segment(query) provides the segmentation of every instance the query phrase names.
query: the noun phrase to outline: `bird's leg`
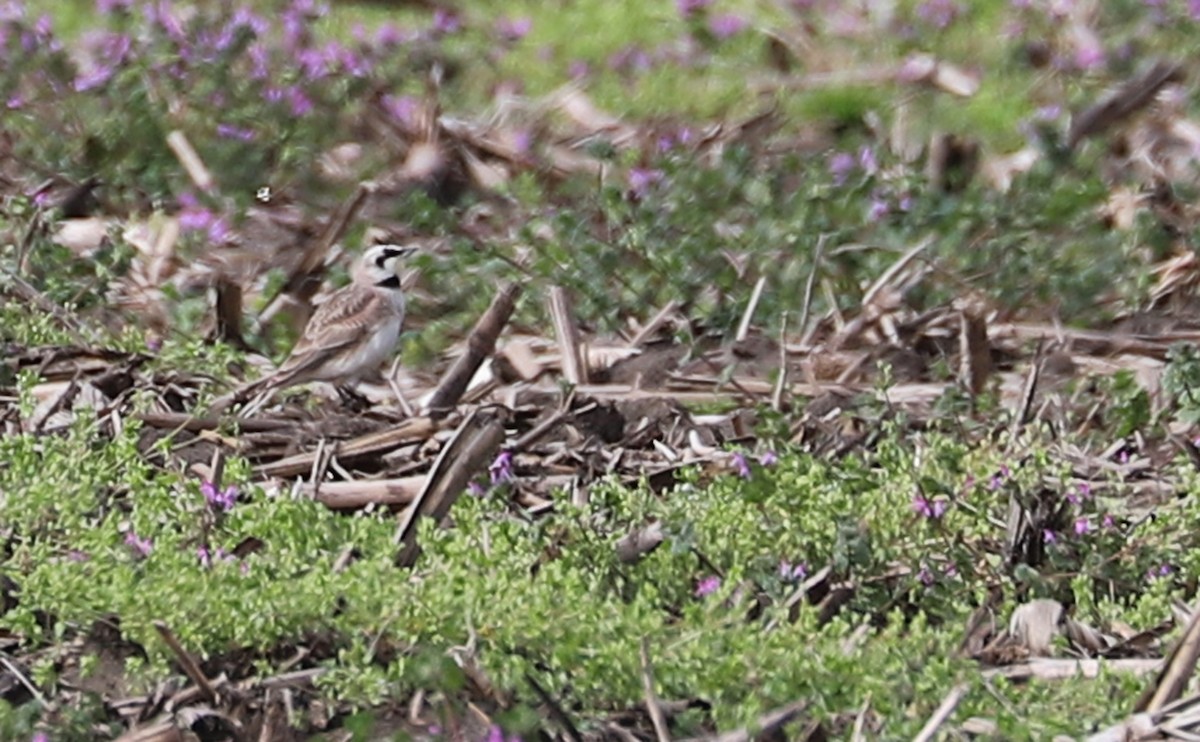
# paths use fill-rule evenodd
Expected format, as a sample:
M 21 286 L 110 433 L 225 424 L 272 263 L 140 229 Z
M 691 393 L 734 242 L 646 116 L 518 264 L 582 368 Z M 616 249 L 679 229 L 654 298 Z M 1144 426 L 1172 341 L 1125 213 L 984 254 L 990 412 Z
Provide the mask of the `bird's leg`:
M 345 384 L 340 384 L 335 387 L 338 393 L 342 405 L 352 412 L 359 413 L 367 410 L 370 406 L 370 400 L 366 397 L 355 390 L 351 385 Z

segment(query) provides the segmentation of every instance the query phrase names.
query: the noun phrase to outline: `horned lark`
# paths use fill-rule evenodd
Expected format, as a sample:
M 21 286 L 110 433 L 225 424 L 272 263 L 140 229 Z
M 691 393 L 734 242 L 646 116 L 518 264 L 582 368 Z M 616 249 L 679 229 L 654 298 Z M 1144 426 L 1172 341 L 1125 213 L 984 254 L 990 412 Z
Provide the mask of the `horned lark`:
M 405 301 L 398 272 L 398 262 L 416 252 L 417 248 L 386 245 L 374 245 L 367 250 L 353 272 L 350 284 L 334 293 L 315 311 L 286 361 L 274 373 L 240 388 L 232 396 L 232 401 L 248 400 L 263 393 L 311 381 L 324 381 L 346 386 L 375 370 L 393 350 L 398 339 L 405 312 Z

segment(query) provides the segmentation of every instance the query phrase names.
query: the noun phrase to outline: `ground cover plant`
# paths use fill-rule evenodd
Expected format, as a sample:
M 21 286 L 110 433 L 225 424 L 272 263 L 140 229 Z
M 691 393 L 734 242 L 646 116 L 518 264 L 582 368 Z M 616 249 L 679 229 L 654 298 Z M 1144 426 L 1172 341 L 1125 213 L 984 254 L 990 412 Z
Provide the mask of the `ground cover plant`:
M 0 530 L 0 737 L 7 739 L 384 739 L 957 738 L 1034 739 L 1095 734 L 1145 710 L 1148 726 L 1191 725 L 1194 614 L 1197 508 L 1194 198 L 1200 142 L 1191 96 L 1200 9 L 1187 2 L 644 3 L 484 4 L 75 2 L 0 5 Z M 346 279 L 347 258 L 375 239 L 422 246 L 406 280 L 411 309 L 394 384 L 368 384 L 364 409 L 352 409 L 312 388 L 286 390 L 248 417 L 221 407 L 222 394 L 285 356 L 312 304 Z

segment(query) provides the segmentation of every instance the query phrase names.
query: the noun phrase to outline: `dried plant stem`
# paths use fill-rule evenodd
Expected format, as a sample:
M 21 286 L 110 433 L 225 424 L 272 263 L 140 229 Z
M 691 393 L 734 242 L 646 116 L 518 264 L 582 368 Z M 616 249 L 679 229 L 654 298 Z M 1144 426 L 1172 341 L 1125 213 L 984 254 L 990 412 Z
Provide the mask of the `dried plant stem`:
M 213 179 L 211 173 L 185 135 L 182 131 L 174 130 L 169 133 L 166 139 L 167 145 L 175 155 L 194 184 L 200 191 L 207 192 L 213 188 Z
M 434 418 L 447 415 L 464 393 L 471 379 L 485 359 L 494 352 L 497 339 L 513 313 L 516 301 L 522 290 L 519 285 L 510 283 L 501 288 L 486 311 L 479 319 L 468 337 L 466 352 L 457 359 L 440 380 L 438 387 L 426 405 L 426 412 Z
M 218 702 L 218 697 L 216 691 L 190 654 L 185 650 L 166 623 L 161 621 L 155 621 L 154 626 L 164 641 L 175 655 L 183 670 L 209 702 L 214 704 Z
M 573 308 L 569 296 L 562 286 L 553 286 L 550 291 L 549 310 L 553 320 L 560 350 L 563 375 L 571 385 L 587 384 L 588 380 L 588 370 L 573 312 Z

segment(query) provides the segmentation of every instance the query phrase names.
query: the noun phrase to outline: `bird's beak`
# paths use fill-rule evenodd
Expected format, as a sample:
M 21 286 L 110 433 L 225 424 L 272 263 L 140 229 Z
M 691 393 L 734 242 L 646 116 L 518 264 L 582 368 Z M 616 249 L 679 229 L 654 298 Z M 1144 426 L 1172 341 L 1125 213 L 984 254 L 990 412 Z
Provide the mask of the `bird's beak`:
M 388 244 L 386 245 L 381 245 L 384 253 L 387 258 L 394 258 L 405 259 L 419 252 L 420 248 L 413 246 L 392 245 Z

